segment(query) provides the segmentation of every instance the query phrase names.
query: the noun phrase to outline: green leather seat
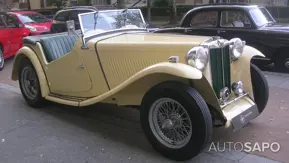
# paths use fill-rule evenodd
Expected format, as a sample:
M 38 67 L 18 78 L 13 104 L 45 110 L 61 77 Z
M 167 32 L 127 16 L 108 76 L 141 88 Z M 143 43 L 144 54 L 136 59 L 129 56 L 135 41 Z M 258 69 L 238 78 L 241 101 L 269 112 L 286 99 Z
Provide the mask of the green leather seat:
M 57 59 L 63 56 L 71 51 L 74 45 L 78 38 L 78 36 L 74 35 L 70 35 L 64 34 L 66 35 L 58 34 L 60 35 L 56 35 L 47 37 L 40 38 L 40 42 L 43 48 L 44 53 L 46 57 L 48 63 Z

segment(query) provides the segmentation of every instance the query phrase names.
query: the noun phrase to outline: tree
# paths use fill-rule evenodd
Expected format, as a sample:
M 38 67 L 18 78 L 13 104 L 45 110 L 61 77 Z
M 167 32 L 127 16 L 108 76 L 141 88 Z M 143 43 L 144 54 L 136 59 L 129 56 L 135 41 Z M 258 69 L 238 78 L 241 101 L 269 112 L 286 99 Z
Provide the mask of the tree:
M 28 10 L 31 10 L 31 5 L 30 0 L 27 0 L 27 4 Z
M 118 9 L 122 9 L 126 8 L 125 0 L 117 0 L 117 7 Z
M 87 5 L 91 5 L 91 0 L 78 0 L 77 3 L 78 5 L 82 5 L 86 6 Z
M 170 22 L 168 23 L 172 24 L 176 24 L 177 22 L 177 11 L 176 0 L 168 0 L 170 1 L 169 5 L 170 15 Z
M 151 0 L 147 0 L 147 21 L 150 22 L 151 20 Z
M 58 9 L 63 7 L 67 5 L 67 1 L 69 0 L 49 0 L 47 1 L 48 5 L 53 5 L 57 7 Z

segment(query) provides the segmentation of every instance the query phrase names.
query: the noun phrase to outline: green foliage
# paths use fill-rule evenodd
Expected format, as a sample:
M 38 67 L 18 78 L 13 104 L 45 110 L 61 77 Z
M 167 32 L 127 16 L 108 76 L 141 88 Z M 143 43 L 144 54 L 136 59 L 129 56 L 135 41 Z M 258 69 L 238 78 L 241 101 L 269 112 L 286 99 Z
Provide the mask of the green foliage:
M 126 6 L 125 2 L 126 4 L 125 0 L 117 0 L 117 7 L 118 9 L 122 9 L 126 8 Z
M 61 8 L 65 6 L 66 6 L 68 0 L 47 0 L 48 5 L 53 5 L 57 7 L 57 8 Z
M 168 7 L 169 5 L 169 0 L 154 0 L 153 3 L 153 7 Z
M 91 0 L 78 0 L 77 5 L 82 5 L 80 6 L 84 5 L 82 6 L 91 5 Z

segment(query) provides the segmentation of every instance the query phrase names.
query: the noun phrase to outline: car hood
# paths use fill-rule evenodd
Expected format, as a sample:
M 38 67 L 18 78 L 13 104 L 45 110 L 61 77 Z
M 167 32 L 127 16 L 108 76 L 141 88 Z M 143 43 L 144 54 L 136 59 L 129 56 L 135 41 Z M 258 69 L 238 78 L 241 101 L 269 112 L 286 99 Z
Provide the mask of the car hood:
M 38 32 L 39 31 L 50 31 L 50 28 L 52 24 L 52 22 L 46 22 L 44 23 L 40 23 L 26 24 L 28 25 L 36 28 Z
M 172 56 L 179 56 L 179 62 L 185 64 L 186 62 L 185 57 L 187 53 L 191 48 L 199 45 L 204 41 L 208 40 L 210 37 L 184 35 L 168 34 L 144 33 L 133 33 L 129 34 L 124 34 L 113 37 L 107 38 L 101 41 L 97 40 L 95 45 L 101 62 L 106 75 L 109 81 L 115 81 L 111 83 L 111 88 L 115 87 L 120 83 L 125 81 L 129 77 L 133 75 L 139 71 L 155 64 L 162 62 L 168 62 L 168 58 Z
M 188 45 L 192 47 L 196 46 L 205 41 L 211 38 L 212 37 L 204 36 L 183 35 L 172 34 L 156 33 L 138 32 L 140 33 L 130 33 L 118 35 L 114 37 L 108 37 L 108 38 L 101 41 L 98 41 L 98 45 L 104 45 L 104 46 L 113 44 L 116 45 L 130 46 L 135 45 L 140 45 L 144 46 L 148 45 L 152 45 L 163 46 L 161 45 L 168 46 L 174 46 L 183 47 L 183 45 Z
M 268 25 L 261 28 L 261 29 L 265 30 L 274 31 L 282 31 L 285 32 L 283 31 L 287 32 L 285 31 L 289 32 L 289 24 L 285 24 L 275 23 L 277 24 Z

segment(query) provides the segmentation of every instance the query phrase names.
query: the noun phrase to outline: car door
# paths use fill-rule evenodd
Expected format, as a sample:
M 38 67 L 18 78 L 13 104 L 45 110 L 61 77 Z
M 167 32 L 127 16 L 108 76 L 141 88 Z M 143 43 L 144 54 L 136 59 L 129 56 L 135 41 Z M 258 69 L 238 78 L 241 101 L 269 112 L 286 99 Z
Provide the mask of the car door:
M 189 28 L 186 33 L 186 34 L 193 35 L 212 36 L 216 36 L 217 34 L 218 19 L 218 11 L 216 10 L 202 10 L 193 14 L 189 23 Z
M 10 52 L 13 54 L 15 54 L 22 46 L 22 42 L 23 36 L 20 29 L 19 28 L 19 23 L 12 17 L 8 15 L 3 15 L 4 19 L 7 25 L 8 32 L 10 33 L 10 44 L 11 44 L 10 48 Z
M 3 55 L 4 53 L 4 58 L 6 58 L 10 55 L 11 51 L 10 48 L 11 50 L 11 42 L 10 31 L 7 27 L 6 23 L 5 22 L 4 15 L 0 13 L 0 44 Z
M 229 10 L 225 10 L 221 11 L 220 16 L 221 14 L 220 26 L 218 30 L 217 31 L 218 35 L 219 35 L 224 38 L 229 40 L 230 39 L 238 37 L 244 40 L 246 40 L 246 42 L 249 42 L 255 39 L 251 38 L 256 36 L 255 35 L 254 33 L 257 32 L 254 27 L 253 24 L 249 18 L 249 17 L 246 12 L 242 10 L 232 9 L 227 9 Z

